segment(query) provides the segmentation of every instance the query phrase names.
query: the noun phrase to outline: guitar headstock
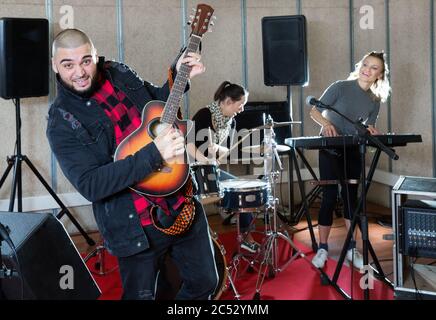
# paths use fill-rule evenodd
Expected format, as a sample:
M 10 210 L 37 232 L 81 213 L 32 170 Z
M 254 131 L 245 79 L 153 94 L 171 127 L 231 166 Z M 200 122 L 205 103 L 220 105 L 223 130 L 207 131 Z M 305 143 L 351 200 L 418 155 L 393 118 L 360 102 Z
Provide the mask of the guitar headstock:
M 213 16 L 214 9 L 210 6 L 206 4 L 198 4 L 194 14 L 192 22 L 190 23 L 192 27 L 192 34 L 199 36 L 201 36 L 209 30 L 209 26 L 214 24 L 211 20 L 212 20 Z

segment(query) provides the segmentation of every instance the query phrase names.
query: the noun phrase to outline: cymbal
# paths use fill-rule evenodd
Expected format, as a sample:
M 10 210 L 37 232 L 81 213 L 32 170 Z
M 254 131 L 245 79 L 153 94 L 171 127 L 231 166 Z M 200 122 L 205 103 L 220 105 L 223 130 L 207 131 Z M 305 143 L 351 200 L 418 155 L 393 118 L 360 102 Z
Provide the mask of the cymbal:
M 273 122 L 272 124 L 268 124 L 256 127 L 250 130 L 253 131 L 257 130 L 270 129 L 276 127 L 282 127 L 291 125 L 296 124 L 300 124 L 303 122 L 299 121 L 291 121 L 287 122 Z
M 252 145 L 254 146 L 249 146 L 243 147 L 240 149 L 244 152 L 249 153 L 263 153 L 264 151 L 264 145 Z M 276 145 L 276 148 L 278 152 L 286 152 L 290 150 L 290 147 L 285 145 Z

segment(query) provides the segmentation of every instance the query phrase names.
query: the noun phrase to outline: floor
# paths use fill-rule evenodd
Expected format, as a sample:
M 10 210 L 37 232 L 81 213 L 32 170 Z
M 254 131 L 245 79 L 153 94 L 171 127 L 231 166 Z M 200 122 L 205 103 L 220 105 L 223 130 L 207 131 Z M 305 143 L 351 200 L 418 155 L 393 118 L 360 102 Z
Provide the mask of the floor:
M 369 220 L 369 236 L 371 244 L 386 276 L 392 280 L 393 270 L 393 253 L 392 248 L 393 244 L 393 240 L 385 240 L 382 238 L 392 234 L 392 229 L 379 223 L 378 217 L 389 218 L 390 214 L 390 209 L 372 204 L 368 204 L 367 208 Z M 338 260 L 347 233 L 345 227 L 343 218 L 335 218 L 329 240 L 329 257 Z M 283 224 L 289 233 L 293 234 L 295 240 L 309 247 L 312 246 L 309 230 L 307 228 L 308 224 L 304 216 L 297 225 L 290 226 Z M 207 212 L 209 213 L 208 218 L 211 229 L 218 234 L 236 229 L 235 225 L 223 225 L 224 219 L 220 214 L 214 213 L 210 213 L 217 211 L 212 205 L 205 206 Z M 79 251 L 84 253 L 91 252 L 94 247 L 90 247 L 80 235 L 73 235 L 72 238 Z M 316 207 L 311 209 L 311 215 L 314 228 L 315 236 L 318 237 L 318 231 L 316 225 L 316 214 L 317 210 Z M 92 232 L 88 234 L 97 242 L 101 241 L 100 236 L 98 232 Z M 262 229 L 263 225 L 262 219 L 258 219 L 256 222 L 257 227 Z M 358 248 L 362 248 L 362 243 L 358 235 Z M 369 258 L 372 261 L 371 255 Z

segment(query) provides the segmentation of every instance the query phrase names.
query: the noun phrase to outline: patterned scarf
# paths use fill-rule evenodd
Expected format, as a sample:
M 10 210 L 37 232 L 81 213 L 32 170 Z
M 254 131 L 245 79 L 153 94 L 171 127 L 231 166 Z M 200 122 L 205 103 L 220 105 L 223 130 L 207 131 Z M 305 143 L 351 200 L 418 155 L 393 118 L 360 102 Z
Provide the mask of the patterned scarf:
M 211 113 L 212 119 L 212 123 L 215 129 L 215 137 L 214 142 L 220 145 L 226 140 L 229 135 L 232 121 L 232 117 L 230 117 L 223 115 L 222 111 L 218 103 L 216 101 L 211 104 L 207 106 Z

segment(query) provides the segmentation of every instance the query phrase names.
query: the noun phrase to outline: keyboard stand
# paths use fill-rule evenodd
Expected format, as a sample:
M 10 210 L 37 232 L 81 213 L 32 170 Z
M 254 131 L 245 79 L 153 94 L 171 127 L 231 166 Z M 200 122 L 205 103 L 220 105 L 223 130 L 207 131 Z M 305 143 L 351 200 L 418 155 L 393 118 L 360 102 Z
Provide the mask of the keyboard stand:
M 318 196 L 322 188 L 318 185 L 314 188 L 306 195 L 305 193 L 304 182 L 302 181 L 300 169 L 296 153 L 298 153 L 303 163 L 309 171 L 312 176 L 314 180 L 319 181 L 319 180 L 302 152 L 302 151 L 297 148 L 291 147 L 290 154 L 291 160 L 294 164 L 297 180 L 302 201 L 301 207 L 297 213 L 291 218 L 293 223 L 297 224 L 300 220 L 303 214 L 305 215 L 307 221 L 311 239 L 312 243 L 312 249 L 315 253 L 317 251 L 318 247 L 314 232 L 309 210 L 310 206 L 313 202 Z
M 318 247 L 313 231 L 313 227 L 309 213 L 309 209 L 315 199 L 318 197 L 322 190 L 322 186 L 324 183 L 320 181 L 306 159 L 301 149 L 297 147 L 293 147 L 291 148 L 295 163 L 297 163 L 297 159 L 296 154 L 298 154 L 304 164 L 309 171 L 314 181 L 315 187 L 307 194 L 305 194 L 304 183 L 302 180 L 299 166 L 297 164 L 295 167 L 297 177 L 302 201 L 300 208 L 294 218 L 298 222 L 304 214 L 307 220 L 312 242 L 312 248 L 315 253 L 317 251 Z M 322 279 L 323 283 L 332 285 L 345 299 L 350 299 L 350 296 L 337 285 L 337 281 L 342 267 L 343 261 L 338 261 L 338 266 L 332 280 L 330 280 L 328 275 L 324 271 L 320 269 Z M 370 167 L 365 180 L 365 187 L 367 193 L 368 191 L 378 164 L 381 152 L 377 147 L 375 153 L 372 159 Z M 377 258 L 373 260 L 376 268 L 372 268 L 376 277 L 380 280 L 392 286 L 391 282 L 387 278 L 383 272 Z M 370 242 L 368 242 L 368 250 L 373 257 L 376 257 L 375 252 Z M 360 211 L 362 204 L 362 199 L 359 199 L 357 209 L 356 207 L 356 212 Z
M 294 223 L 298 223 L 301 219 L 303 215 L 305 215 L 309 225 L 309 230 L 311 234 L 312 247 L 316 253 L 317 250 L 317 246 L 314 234 L 312 237 L 313 227 L 309 213 L 309 209 L 314 201 L 317 199 L 322 191 L 322 185 L 326 184 L 319 179 L 308 162 L 301 149 L 304 148 L 291 147 L 291 155 L 294 162 L 294 166 L 297 177 L 302 202 L 300 207 L 296 214 L 292 218 Z M 305 192 L 304 183 L 301 177 L 300 167 L 298 165 L 297 154 L 312 177 L 314 186 L 307 194 Z M 370 168 L 367 175 L 366 182 L 366 192 L 368 190 L 372 181 L 381 154 L 381 150 L 377 148 L 373 157 Z M 354 183 L 354 181 L 350 181 L 350 183 Z

